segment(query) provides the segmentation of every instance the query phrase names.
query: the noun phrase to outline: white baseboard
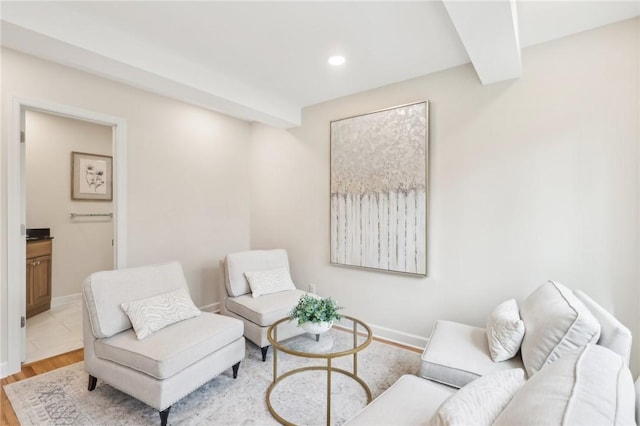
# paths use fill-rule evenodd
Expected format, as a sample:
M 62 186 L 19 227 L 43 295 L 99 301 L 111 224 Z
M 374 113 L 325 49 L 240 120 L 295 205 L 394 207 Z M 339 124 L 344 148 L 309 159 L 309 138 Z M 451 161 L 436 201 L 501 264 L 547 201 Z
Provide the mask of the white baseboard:
M 220 301 L 215 303 L 199 307 L 200 310 L 202 311 L 214 313 L 220 313 L 221 309 L 221 305 Z
M 51 306 L 52 308 L 56 307 L 70 303 L 77 302 L 81 301 L 81 293 L 78 293 L 74 294 L 64 296 L 54 297 L 53 297 L 51 301 Z
M 428 337 L 421 336 L 400 331 L 376 325 L 372 324 L 369 324 L 373 332 L 373 336 L 392 342 L 397 343 L 417 349 L 421 350 L 425 348 L 428 341 Z
M 419 350 L 423 350 L 428 342 L 428 338 L 380 326 L 372 324 L 368 324 L 372 331 L 373 337 L 385 341 L 398 344 Z M 341 324 L 337 327 L 347 329 L 352 326 L 350 324 L 347 328 L 345 324 Z
M 0 364 L 0 378 L 4 378 L 8 376 L 8 364 L 7 362 L 3 362 L 1 363 Z
M 412 334 L 380 326 L 369 324 L 372 330 L 374 336 L 383 340 L 400 344 L 421 350 L 425 348 L 428 341 L 427 337 Z M 207 312 L 220 313 L 221 309 L 221 305 L 220 301 L 215 303 L 199 307 L 200 310 Z

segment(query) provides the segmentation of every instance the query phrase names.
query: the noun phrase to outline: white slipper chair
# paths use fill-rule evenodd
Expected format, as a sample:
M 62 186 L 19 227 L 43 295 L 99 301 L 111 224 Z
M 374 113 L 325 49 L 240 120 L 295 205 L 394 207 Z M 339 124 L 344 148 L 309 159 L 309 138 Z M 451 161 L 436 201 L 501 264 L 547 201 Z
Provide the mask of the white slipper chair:
M 166 425 L 170 406 L 232 366 L 235 379 L 240 362 L 245 357 L 245 342 L 242 322 L 225 316 L 199 311 L 189 297 L 187 284 L 180 263 L 174 263 L 100 272 L 90 275 L 83 284 L 83 328 L 85 368 L 89 375 L 89 391 L 95 390 L 97 378 L 160 411 L 161 425 Z
M 287 316 L 300 299 L 306 292 L 297 289 L 291 280 L 287 252 L 281 248 L 272 250 L 254 250 L 230 254 L 225 258 L 224 265 L 225 284 L 227 295 L 221 310 L 222 314 L 242 320 L 244 324 L 244 336 L 261 348 L 263 361 L 265 361 L 270 344 L 267 338 L 268 327 L 278 320 Z M 305 332 L 293 321 L 278 328 L 278 340 L 284 340 Z

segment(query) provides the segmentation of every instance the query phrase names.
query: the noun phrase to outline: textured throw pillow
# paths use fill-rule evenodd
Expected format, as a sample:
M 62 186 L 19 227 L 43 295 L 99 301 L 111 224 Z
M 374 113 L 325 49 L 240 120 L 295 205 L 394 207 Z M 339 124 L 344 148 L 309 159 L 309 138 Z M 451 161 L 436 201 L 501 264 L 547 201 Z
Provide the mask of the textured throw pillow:
M 524 370 L 519 368 L 506 370 L 478 378 L 462 388 L 442 403 L 429 422 L 429 426 L 444 426 L 491 425 L 521 386 L 525 383 Z
M 186 289 L 183 288 L 155 296 L 130 302 L 122 303 L 121 306 L 129 318 L 138 339 L 142 339 L 167 326 L 183 320 L 198 316 L 201 312 L 193 303 Z
M 524 323 L 520 318 L 518 307 L 515 299 L 510 299 L 498 305 L 487 319 L 486 328 L 489 348 L 491 357 L 494 362 L 504 361 L 513 358 L 519 350 L 525 333 L 525 328 Z
M 253 297 L 256 298 L 263 295 L 289 290 L 295 290 L 296 288 L 292 281 L 288 270 L 285 266 L 281 268 L 261 271 L 245 272 Z
M 577 298 L 573 292 L 561 284 L 553 281 L 549 281 L 537 289 L 523 301 L 520 307 L 520 315 L 525 324 L 526 332 L 521 345 L 521 352 L 523 363 L 529 377 L 533 375 L 545 365 L 554 361 L 564 354 L 591 343 L 597 343 L 600 333 L 600 324 L 586 306 Z

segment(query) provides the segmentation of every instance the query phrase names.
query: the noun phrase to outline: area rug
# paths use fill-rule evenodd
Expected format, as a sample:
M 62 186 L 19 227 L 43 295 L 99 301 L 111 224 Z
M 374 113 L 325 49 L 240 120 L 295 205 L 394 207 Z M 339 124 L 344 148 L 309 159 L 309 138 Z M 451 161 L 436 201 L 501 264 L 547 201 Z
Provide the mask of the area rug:
M 84 371 L 84 363 L 80 362 L 42 375 L 7 385 L 4 388 L 22 426 L 37 425 L 159 425 L 159 412 L 98 380 L 98 385 L 92 393 L 87 391 L 87 375 Z M 259 348 L 247 341 L 245 360 L 241 363 L 238 378 L 233 380 L 230 369 L 173 405 L 169 417 L 169 425 L 278 425 L 268 409 L 265 398 L 267 389 L 273 379 L 272 348 L 266 362 L 262 362 Z M 326 371 L 310 371 L 287 377 L 275 387 L 271 399 L 272 405 L 282 417 L 295 424 L 314 425 L 326 425 Z M 418 353 L 380 342 L 374 341 L 358 355 L 358 374 L 368 384 L 374 399 L 404 374 L 416 374 L 421 360 Z M 339 426 L 366 406 L 366 395 L 361 386 L 351 378 L 334 373 L 332 379 L 331 423 Z M 300 358 L 278 352 L 278 369 L 280 373 L 304 366 L 326 365 L 326 361 Z M 347 356 L 333 360 L 333 366 L 351 371 L 353 356 Z M 353 339 L 349 333 L 333 332 L 331 339 Z M 311 345 L 315 339 L 309 335 L 302 335 L 298 339 L 307 339 Z

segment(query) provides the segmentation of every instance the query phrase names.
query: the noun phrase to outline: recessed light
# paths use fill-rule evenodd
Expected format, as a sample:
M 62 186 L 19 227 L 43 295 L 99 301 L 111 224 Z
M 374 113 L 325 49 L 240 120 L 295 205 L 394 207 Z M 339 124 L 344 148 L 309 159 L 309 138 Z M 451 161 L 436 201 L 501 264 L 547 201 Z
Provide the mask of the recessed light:
M 333 66 L 338 66 L 343 64 L 347 61 L 346 60 L 343 56 L 332 56 L 328 59 L 328 63 Z

